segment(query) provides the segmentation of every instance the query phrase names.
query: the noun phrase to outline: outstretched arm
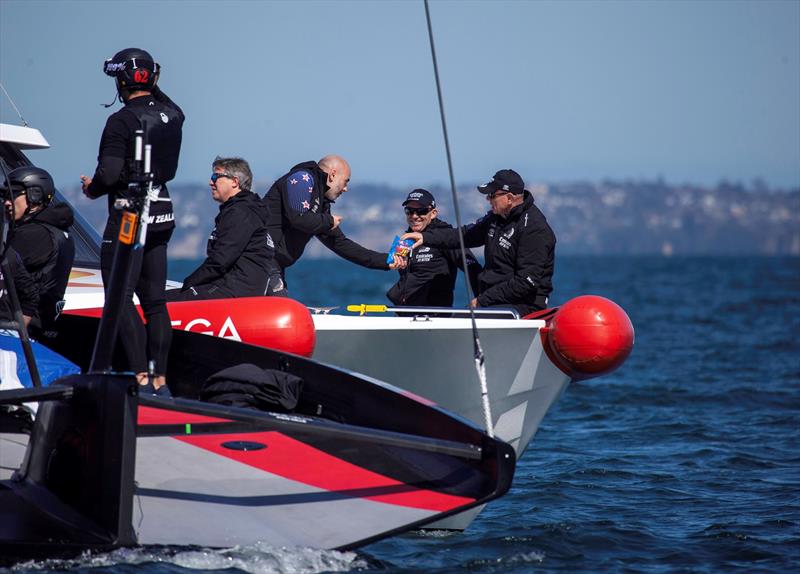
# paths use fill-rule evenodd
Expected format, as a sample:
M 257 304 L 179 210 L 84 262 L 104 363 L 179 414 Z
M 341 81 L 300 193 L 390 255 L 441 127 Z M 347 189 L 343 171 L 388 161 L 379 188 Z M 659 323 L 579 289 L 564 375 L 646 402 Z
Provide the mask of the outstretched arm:
M 387 254 L 374 251 L 366 248 L 346 237 L 339 228 L 327 233 L 316 236 L 324 245 L 338 255 L 351 262 L 368 268 L 385 270 L 394 269 L 404 266 L 404 260 L 401 264 L 396 258 L 391 266 L 386 263 Z

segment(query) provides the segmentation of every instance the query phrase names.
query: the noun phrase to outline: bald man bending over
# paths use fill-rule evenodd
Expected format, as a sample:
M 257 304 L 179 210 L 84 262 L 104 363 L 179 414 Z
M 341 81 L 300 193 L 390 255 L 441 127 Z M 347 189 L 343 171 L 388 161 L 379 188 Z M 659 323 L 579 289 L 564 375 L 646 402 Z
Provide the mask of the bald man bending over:
M 391 266 L 386 263 L 387 254 L 368 249 L 347 238 L 339 227 L 342 217 L 331 214 L 331 206 L 347 189 L 351 173 L 350 166 L 344 158 L 336 155 L 327 155 L 317 162 L 309 161 L 296 165 L 285 175 L 277 179 L 263 198 L 270 212 L 268 229 L 276 247 L 275 261 L 280 268 L 280 273 L 285 283 L 284 271 L 299 259 L 312 236 L 316 236 L 323 244 L 344 259 L 368 268 L 384 270 L 403 268 L 406 260 L 396 257 Z

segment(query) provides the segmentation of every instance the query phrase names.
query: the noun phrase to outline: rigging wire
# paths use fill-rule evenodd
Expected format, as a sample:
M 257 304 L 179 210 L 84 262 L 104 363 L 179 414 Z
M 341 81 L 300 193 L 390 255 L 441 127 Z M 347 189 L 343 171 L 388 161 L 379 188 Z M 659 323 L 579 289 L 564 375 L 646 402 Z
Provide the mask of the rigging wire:
M 13 100 L 8 92 L 5 88 L 1 82 L 0 87 L 5 94 L 14 109 L 22 122 L 24 127 L 28 127 L 28 124 L 15 104 Z
M 466 292 L 469 302 L 474 297 L 469 277 L 460 211 L 455 182 L 441 87 L 428 0 L 424 0 L 424 5 L 436 86 L 450 182 L 463 266 Z M 470 306 L 470 315 L 474 347 L 474 360 L 480 384 L 482 405 L 486 432 L 490 437 L 494 437 L 493 425 L 490 404 L 488 398 L 488 389 L 486 377 L 485 360 L 476 323 L 474 309 Z

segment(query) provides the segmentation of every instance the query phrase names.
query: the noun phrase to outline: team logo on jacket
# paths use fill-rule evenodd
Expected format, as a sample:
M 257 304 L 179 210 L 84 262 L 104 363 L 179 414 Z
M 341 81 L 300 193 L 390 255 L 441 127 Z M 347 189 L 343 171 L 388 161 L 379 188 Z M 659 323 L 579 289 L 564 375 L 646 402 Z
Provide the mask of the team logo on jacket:
M 166 214 L 161 214 L 157 216 L 152 215 L 148 216 L 147 220 L 148 224 L 154 224 L 165 223 L 169 222 L 174 221 L 174 213 L 168 213 Z
M 169 118 L 168 117 L 165 113 L 161 112 L 160 115 L 162 122 L 166 124 L 167 123 L 169 122 Z

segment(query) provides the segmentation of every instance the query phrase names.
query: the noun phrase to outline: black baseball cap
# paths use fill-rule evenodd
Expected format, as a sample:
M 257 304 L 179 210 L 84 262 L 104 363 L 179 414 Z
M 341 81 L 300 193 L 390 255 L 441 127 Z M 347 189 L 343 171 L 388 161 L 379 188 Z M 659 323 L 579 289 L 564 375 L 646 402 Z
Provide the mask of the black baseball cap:
M 513 170 L 509 169 L 504 169 L 495 173 L 493 180 L 478 187 L 479 192 L 485 194 L 490 194 L 499 191 L 505 191 L 521 195 L 524 191 L 524 182 L 519 174 Z
M 431 209 L 436 208 L 436 202 L 434 196 L 427 190 L 419 188 L 410 192 L 405 200 L 402 204 L 404 206 L 412 202 L 417 203 L 424 207 Z

